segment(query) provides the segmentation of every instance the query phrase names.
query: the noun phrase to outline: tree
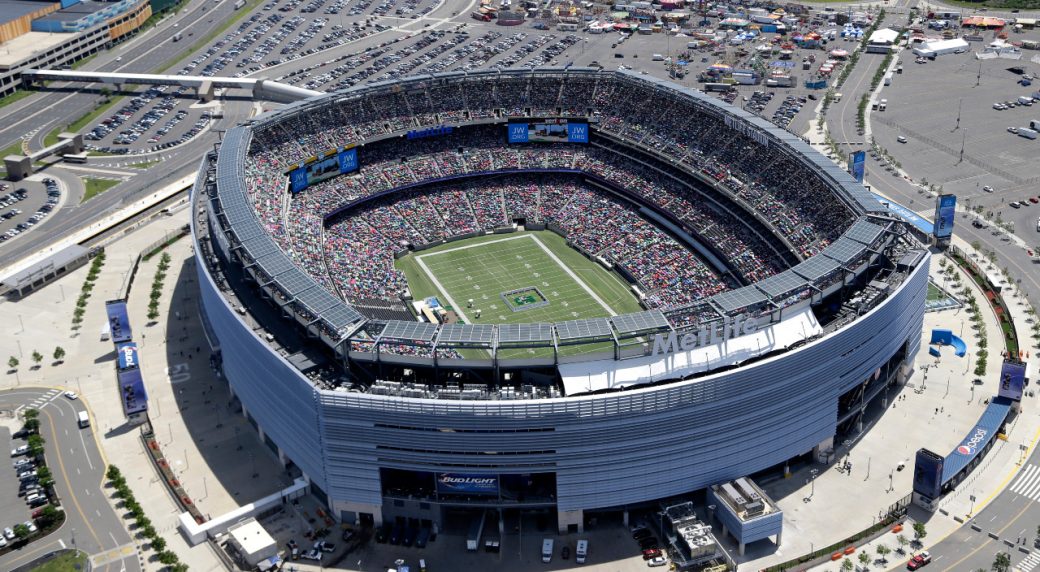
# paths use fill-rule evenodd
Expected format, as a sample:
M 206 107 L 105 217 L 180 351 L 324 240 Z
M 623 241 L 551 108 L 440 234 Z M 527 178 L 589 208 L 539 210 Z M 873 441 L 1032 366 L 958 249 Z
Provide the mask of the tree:
M 41 457 L 44 453 L 44 448 L 45 440 L 38 434 L 33 434 L 28 437 L 27 442 L 30 456 L 35 457 Z
M 107 478 L 111 480 L 115 480 L 121 475 L 121 471 L 117 466 L 113 465 L 109 465 L 106 474 Z
M 913 525 L 914 536 L 915 542 L 920 543 L 927 535 L 926 525 L 922 522 L 914 522 Z
M 9 368 L 13 370 L 17 368 L 20 363 L 20 362 L 17 357 L 13 356 L 10 356 L 8 362 L 7 361 Z
M 42 354 L 35 350 L 34 350 L 31 356 L 32 360 L 36 364 L 35 366 L 37 369 L 44 358 Z
M 176 554 L 171 551 L 165 550 L 158 554 L 158 559 L 162 564 L 167 565 L 171 565 L 178 562 L 178 558 Z
M 59 514 L 58 510 L 52 505 L 49 504 L 44 507 L 38 519 L 40 524 L 45 527 L 50 525 L 57 521 Z
M 1010 556 L 1007 552 L 998 552 L 995 556 L 992 566 L 992 570 L 995 572 L 1007 572 L 1010 568 L 1011 563 Z
M 22 428 L 30 434 L 38 433 L 40 425 L 39 419 L 33 418 L 25 421 Z
M 58 346 L 54 349 L 53 356 L 54 360 L 59 363 L 63 361 L 64 356 L 66 355 L 66 351 L 60 346 Z
M 23 540 L 28 537 L 31 533 L 29 527 L 24 524 L 18 524 L 13 527 L 13 531 L 15 535 L 19 540 Z
M 25 420 L 32 419 L 37 419 L 39 416 L 39 410 L 34 408 L 28 408 L 23 411 L 23 416 Z
M 188 565 L 184 563 L 178 562 L 169 567 L 171 572 L 188 572 Z
M 899 546 L 897 550 L 900 554 L 904 554 L 906 545 L 909 544 L 909 541 L 905 535 L 900 534 L 895 538 Z
M 854 565 L 852 560 L 847 557 L 842 561 L 841 570 L 844 572 L 850 572 L 854 569 Z
M 880 558 L 883 564 L 887 562 L 887 555 L 891 553 L 891 549 L 885 545 L 880 545 L 876 547 L 876 551 Z
M 866 551 L 861 551 L 858 556 L 859 563 L 863 565 L 863 568 L 866 568 L 869 563 L 871 559 L 869 555 Z
M 154 551 L 158 553 L 162 553 L 165 549 L 167 545 L 166 541 L 160 536 L 155 536 L 150 540 L 151 547 Z

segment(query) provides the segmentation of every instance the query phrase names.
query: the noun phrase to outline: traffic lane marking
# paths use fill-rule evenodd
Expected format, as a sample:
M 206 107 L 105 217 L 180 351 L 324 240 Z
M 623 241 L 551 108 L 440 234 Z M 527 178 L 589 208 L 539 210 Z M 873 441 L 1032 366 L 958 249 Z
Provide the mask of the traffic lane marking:
M 91 535 L 99 547 L 103 546 L 89 519 L 85 515 L 72 488 L 70 479 L 64 465 L 64 460 L 59 447 L 55 447 L 59 468 L 67 486 L 70 498 L 73 504 Z M 52 435 L 56 434 L 53 418 L 49 411 L 43 411 L 47 418 L 50 426 Z

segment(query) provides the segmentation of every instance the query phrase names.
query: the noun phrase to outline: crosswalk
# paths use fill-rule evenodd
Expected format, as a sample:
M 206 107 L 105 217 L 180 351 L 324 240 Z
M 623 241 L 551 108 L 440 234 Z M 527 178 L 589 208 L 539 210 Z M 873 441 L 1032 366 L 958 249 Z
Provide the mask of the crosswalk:
M 61 394 L 61 391 L 56 389 L 52 389 L 38 397 L 26 406 L 19 407 L 19 409 L 26 407 L 34 409 L 39 409 L 54 399 Z
M 1009 490 L 1013 492 L 1035 501 L 1040 501 L 1040 466 L 1033 464 L 1029 464 L 1019 475 Z
M 1014 567 L 1015 572 L 1031 572 L 1040 562 L 1040 552 L 1036 551 L 1033 551 L 1024 559 Z

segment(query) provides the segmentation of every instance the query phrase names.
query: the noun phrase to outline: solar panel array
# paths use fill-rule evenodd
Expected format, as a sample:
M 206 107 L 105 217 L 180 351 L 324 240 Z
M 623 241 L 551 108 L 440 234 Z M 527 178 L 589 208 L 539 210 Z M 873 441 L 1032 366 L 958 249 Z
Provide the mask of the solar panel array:
M 455 324 L 446 324 L 441 327 L 440 334 L 437 339 L 438 344 L 444 343 L 455 344 L 474 344 L 489 345 L 493 342 L 494 326 L 490 324 Z
M 379 336 L 382 338 L 389 338 L 397 340 L 423 342 L 432 342 L 436 334 L 438 326 L 430 323 L 395 320 L 387 322 L 385 327 Z
M 766 295 L 753 286 L 748 286 L 739 289 L 723 292 L 713 297 L 712 300 L 725 313 L 737 312 L 747 308 L 767 303 L 768 299 Z
M 819 280 L 824 277 L 829 275 L 839 269 L 839 264 L 834 260 L 821 256 L 816 256 L 805 261 L 796 266 L 792 270 L 812 282 Z
M 610 322 L 604 318 L 596 318 L 592 319 L 583 319 L 561 322 L 555 324 L 559 339 L 562 340 L 571 340 L 591 338 L 610 337 L 612 333 Z
M 809 282 L 791 270 L 787 270 L 765 279 L 755 284 L 755 286 L 765 293 L 771 299 L 776 299 L 788 296 L 795 292 L 808 288 Z
M 669 328 L 669 322 L 661 310 L 652 310 L 644 312 L 632 313 L 615 316 L 609 319 L 619 333 L 624 334 L 655 331 Z
M 525 343 L 548 342 L 552 340 L 552 328 L 551 324 L 543 323 L 534 323 L 532 324 L 502 324 L 498 326 L 499 338 L 499 343 Z

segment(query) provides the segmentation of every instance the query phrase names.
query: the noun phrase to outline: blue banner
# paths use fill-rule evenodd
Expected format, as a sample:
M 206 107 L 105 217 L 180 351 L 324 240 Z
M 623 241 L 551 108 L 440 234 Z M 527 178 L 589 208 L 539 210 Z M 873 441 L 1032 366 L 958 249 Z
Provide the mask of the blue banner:
M 529 141 L 528 125 L 524 123 L 512 123 L 508 125 L 508 143 L 525 143 Z
M 147 411 L 148 407 L 147 400 L 147 395 L 145 390 L 142 376 L 139 369 L 132 369 L 125 372 L 121 372 L 117 374 L 118 382 L 120 386 L 120 391 L 123 401 L 124 412 L 127 417 Z
M 998 396 L 1005 397 L 1015 401 L 1021 401 L 1022 396 L 1026 381 L 1026 365 L 1027 364 L 1006 358 L 1002 365 L 998 387 Z
M 437 487 L 438 493 L 493 495 L 497 496 L 499 491 L 499 481 L 497 475 L 460 473 L 437 473 Z
M 116 347 L 118 370 L 124 370 L 139 367 L 138 354 L 138 349 L 135 343 L 129 341 L 128 343 L 118 344 Z
M 339 165 L 339 170 L 340 174 L 348 173 L 358 170 L 359 166 L 358 163 L 357 148 L 352 148 L 347 150 L 341 151 L 337 154 Z
M 936 210 L 934 228 L 934 236 L 939 239 L 948 238 L 952 236 L 955 218 L 956 195 L 950 194 L 937 196 Z
M 852 175 L 856 180 L 856 181 L 861 183 L 864 181 L 865 169 L 865 163 L 866 155 L 865 151 L 857 151 L 852 153 L 850 162 Z
M 568 141 L 574 143 L 588 143 L 589 131 L 587 123 L 567 123 Z
M 290 178 L 291 192 L 297 193 L 306 188 L 308 184 L 307 171 L 306 167 L 302 166 L 290 171 Z
M 117 344 L 130 341 L 132 338 L 132 334 L 127 311 L 126 302 L 122 300 L 114 300 L 106 302 L 106 312 L 110 327 L 111 338 L 113 343 Z
M 921 448 L 916 455 L 913 482 L 913 491 L 931 499 L 937 499 L 941 493 L 944 457 L 926 449 Z

